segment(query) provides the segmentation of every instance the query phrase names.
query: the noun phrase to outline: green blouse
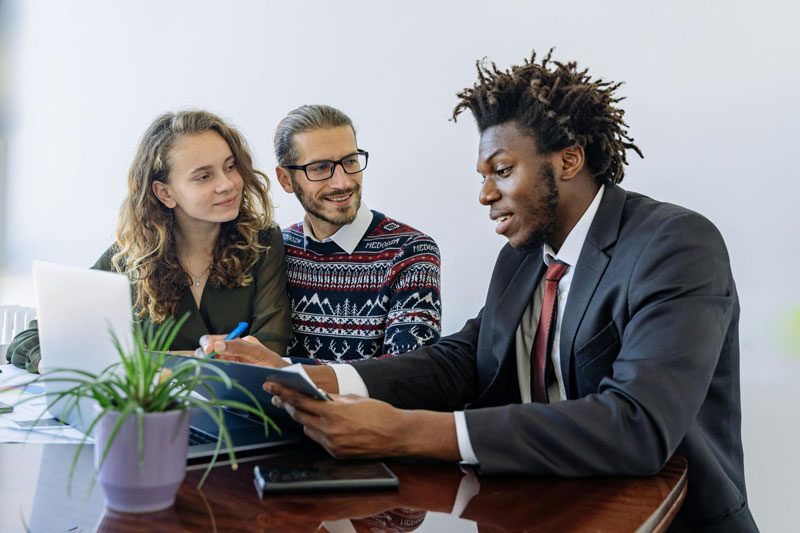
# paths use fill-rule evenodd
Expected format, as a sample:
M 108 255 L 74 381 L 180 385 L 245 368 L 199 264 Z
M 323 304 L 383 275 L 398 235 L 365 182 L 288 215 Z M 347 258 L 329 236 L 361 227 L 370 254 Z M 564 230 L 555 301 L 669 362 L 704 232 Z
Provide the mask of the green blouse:
M 245 287 L 216 287 L 206 283 L 198 309 L 189 286 L 182 289 L 181 299 L 175 317 L 179 318 L 188 311 L 190 315 L 172 344 L 173 350 L 193 350 L 198 347 L 198 339 L 204 334 L 228 334 L 241 320 L 250 323 L 250 331 L 241 336 L 252 335 L 265 345 L 280 354 L 284 354 L 291 332 L 291 318 L 288 298 L 285 285 L 284 250 L 282 236 L 279 228 L 273 227 L 261 232 L 260 241 L 269 247 L 252 268 L 253 282 Z M 41 357 L 39 343 L 37 322 L 33 321 L 30 327 L 17 335 L 9 346 L 6 356 L 10 362 L 31 372 L 36 372 Z M 100 270 L 114 271 L 111 259 L 115 250 L 112 245 L 91 268 Z

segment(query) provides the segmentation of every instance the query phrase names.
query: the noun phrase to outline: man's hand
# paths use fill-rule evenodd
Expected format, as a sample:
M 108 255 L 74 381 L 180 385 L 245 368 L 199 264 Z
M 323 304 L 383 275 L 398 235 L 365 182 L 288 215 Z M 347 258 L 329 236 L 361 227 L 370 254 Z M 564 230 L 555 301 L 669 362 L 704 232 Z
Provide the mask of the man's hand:
M 359 456 L 367 457 L 396 456 L 403 455 L 403 451 L 399 447 L 398 431 L 404 422 L 404 412 L 397 409 L 386 403 L 368 399 L 353 395 L 331 395 L 334 401 L 320 401 L 286 387 L 268 381 L 263 388 L 274 395 L 273 403 L 286 409 L 293 419 L 302 424 L 307 435 L 325 447 L 327 451 L 336 457 Z
M 282 359 L 280 355 L 261 344 L 254 336 L 247 336 L 242 339 L 224 340 L 225 335 L 204 335 L 200 340 L 201 349 L 198 349 L 196 353 L 198 357 L 203 357 L 213 352 L 217 353 L 217 359 L 252 364 L 276 368 L 286 367 L 290 364 Z
M 352 395 L 331 395 L 334 401 L 320 401 L 278 384 L 267 382 L 263 389 L 274 395 L 273 404 L 284 407 L 293 419 L 304 426 L 305 434 L 320 444 L 335 457 L 421 456 L 455 461 L 460 459 L 456 437 L 454 417 L 452 413 L 439 413 L 428 411 L 412 411 L 398 409 L 384 402 Z

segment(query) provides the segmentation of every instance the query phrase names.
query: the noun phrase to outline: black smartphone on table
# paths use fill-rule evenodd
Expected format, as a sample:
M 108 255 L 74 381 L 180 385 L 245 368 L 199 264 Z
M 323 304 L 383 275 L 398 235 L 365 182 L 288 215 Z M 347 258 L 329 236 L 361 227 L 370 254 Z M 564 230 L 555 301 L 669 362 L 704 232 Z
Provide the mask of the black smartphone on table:
M 259 495 L 263 498 L 265 493 L 275 492 L 321 490 L 388 489 L 398 489 L 400 479 L 382 462 L 346 462 L 332 459 L 286 466 L 258 465 L 254 466 L 254 481 Z

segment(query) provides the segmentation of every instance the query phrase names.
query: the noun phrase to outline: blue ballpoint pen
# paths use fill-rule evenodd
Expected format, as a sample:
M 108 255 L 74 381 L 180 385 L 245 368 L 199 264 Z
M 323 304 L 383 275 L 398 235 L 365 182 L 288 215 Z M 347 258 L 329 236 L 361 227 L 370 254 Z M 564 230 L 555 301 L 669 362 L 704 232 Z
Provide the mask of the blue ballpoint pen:
M 235 339 L 245 331 L 249 326 L 247 322 L 241 322 L 223 339 L 226 341 Z M 205 357 L 207 358 L 213 358 L 218 354 L 214 351 L 213 351 Z

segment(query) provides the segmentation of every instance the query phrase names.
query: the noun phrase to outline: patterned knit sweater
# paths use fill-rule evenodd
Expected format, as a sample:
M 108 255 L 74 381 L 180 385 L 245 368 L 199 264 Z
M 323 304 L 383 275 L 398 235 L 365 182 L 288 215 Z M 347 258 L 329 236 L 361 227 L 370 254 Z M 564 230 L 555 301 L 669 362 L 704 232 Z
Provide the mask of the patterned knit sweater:
M 435 241 L 423 233 L 373 210 L 373 219 L 365 235 L 350 255 L 333 242 L 305 241 L 302 222 L 283 230 L 287 275 L 287 286 L 292 314 L 293 336 L 287 349 L 287 356 L 342 362 L 386 355 L 397 355 L 421 346 L 435 343 L 440 337 L 441 319 L 440 276 L 440 255 Z

